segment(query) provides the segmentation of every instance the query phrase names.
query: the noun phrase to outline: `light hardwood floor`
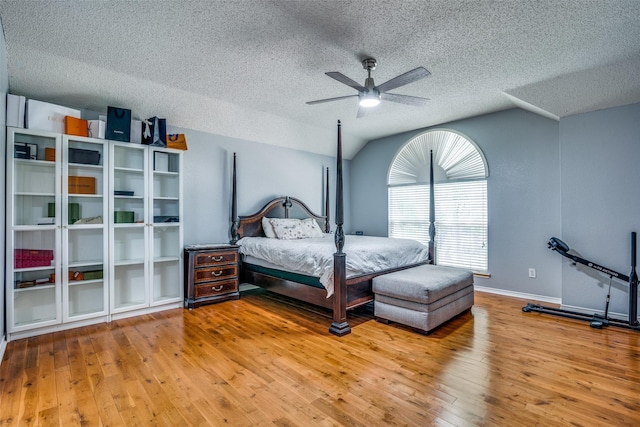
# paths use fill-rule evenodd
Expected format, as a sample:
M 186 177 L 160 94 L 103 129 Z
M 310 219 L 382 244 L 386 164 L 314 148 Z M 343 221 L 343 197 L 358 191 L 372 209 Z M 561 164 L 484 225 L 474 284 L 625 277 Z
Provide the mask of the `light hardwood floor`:
M 475 307 L 427 336 L 402 327 L 377 323 L 366 309 L 351 316 L 353 333 L 340 339 L 328 334 L 328 313 L 258 291 L 243 295 L 241 299 L 203 307 L 191 311 L 179 309 L 9 343 L 0 370 L 0 425 L 100 425 L 313 426 L 385 426 L 390 425 L 445 426 L 485 425 L 490 426 L 640 426 L 640 333 L 617 328 L 591 329 L 586 322 L 520 311 L 526 301 L 476 292 Z

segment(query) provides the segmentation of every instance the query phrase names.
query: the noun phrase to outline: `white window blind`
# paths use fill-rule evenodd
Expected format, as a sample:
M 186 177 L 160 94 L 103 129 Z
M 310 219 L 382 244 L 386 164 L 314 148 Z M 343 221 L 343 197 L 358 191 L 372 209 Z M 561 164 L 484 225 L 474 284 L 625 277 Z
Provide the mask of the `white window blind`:
M 470 269 L 479 272 L 486 272 L 488 268 L 487 260 L 488 256 L 487 246 L 488 232 L 486 180 L 459 182 L 436 184 L 434 188 L 436 212 L 436 226 L 435 251 L 437 264 Z M 426 245 L 429 241 L 429 186 L 424 184 L 396 187 L 389 187 L 389 235 L 393 237 L 414 239 Z
M 435 200 L 435 224 L 436 228 L 435 247 L 436 264 L 466 268 L 479 272 L 488 272 L 487 166 L 485 158 L 475 144 L 459 133 L 446 130 L 432 130 L 416 136 L 405 145 L 396 156 L 390 168 L 388 183 L 389 217 L 389 237 L 412 238 L 424 244 L 429 244 L 429 152 L 433 152 L 436 181 L 434 186 Z
M 416 240 L 426 245 L 429 241 L 429 185 L 415 185 L 413 186 L 389 187 L 388 195 L 389 199 L 389 236 L 397 238 L 407 238 Z

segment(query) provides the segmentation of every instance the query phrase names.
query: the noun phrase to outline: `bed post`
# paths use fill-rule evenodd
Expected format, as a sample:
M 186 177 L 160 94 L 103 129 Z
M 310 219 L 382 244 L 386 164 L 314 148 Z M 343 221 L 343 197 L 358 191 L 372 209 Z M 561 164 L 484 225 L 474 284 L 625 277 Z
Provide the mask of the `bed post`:
M 342 336 L 351 332 L 351 328 L 347 322 L 346 309 L 347 296 L 346 277 L 346 254 L 342 252 L 344 246 L 345 238 L 342 226 L 343 224 L 343 192 L 342 159 L 341 122 L 338 121 L 337 128 L 338 132 L 337 141 L 337 158 L 336 181 L 336 226 L 335 237 L 336 253 L 334 253 L 334 270 L 333 321 L 328 332 L 338 336 Z
M 329 188 L 329 169 L 327 166 L 326 171 L 325 196 L 325 210 L 324 214 L 326 218 L 325 219 L 325 227 L 324 232 L 326 233 L 330 233 L 330 203 L 329 199 L 330 195 Z
M 430 150 L 430 179 L 429 183 L 430 189 L 430 219 L 429 234 L 430 238 L 428 248 L 428 264 L 435 264 L 435 236 L 436 232 L 435 225 L 435 211 L 434 188 L 434 183 L 433 150 Z
M 238 240 L 239 235 L 238 234 L 239 220 L 237 214 L 237 203 L 236 180 L 236 155 L 235 151 L 233 155 L 232 184 L 232 196 L 231 219 L 231 238 L 230 243 L 235 245 Z

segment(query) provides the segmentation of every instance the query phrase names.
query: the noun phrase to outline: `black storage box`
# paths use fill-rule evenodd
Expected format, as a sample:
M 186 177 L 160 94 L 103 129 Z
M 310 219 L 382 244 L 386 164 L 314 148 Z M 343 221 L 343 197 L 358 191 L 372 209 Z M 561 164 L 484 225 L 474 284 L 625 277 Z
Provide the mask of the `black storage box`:
M 38 158 L 37 157 L 38 145 L 34 143 L 20 143 L 16 142 L 14 145 L 14 158 L 26 159 L 30 159 L 34 160 Z
M 28 146 L 24 145 L 15 144 L 14 147 L 14 158 L 23 159 L 29 159 L 30 157 L 30 149 Z
M 100 164 L 100 151 L 81 149 L 73 148 L 69 148 L 69 162 L 72 163 L 87 164 L 96 165 Z

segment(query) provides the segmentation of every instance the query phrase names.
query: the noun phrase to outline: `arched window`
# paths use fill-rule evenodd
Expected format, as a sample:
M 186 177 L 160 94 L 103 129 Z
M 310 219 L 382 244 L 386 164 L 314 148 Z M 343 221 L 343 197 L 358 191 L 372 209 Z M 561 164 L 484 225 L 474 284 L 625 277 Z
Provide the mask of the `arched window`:
M 427 131 L 411 139 L 402 147 L 393 160 L 388 174 L 389 220 L 389 237 L 412 238 L 425 244 L 429 243 L 429 174 L 430 152 L 433 151 L 434 167 L 435 219 L 436 232 L 435 243 L 435 259 L 437 264 L 471 269 L 476 272 L 488 271 L 487 164 L 483 154 L 474 142 L 458 132 L 440 129 Z

